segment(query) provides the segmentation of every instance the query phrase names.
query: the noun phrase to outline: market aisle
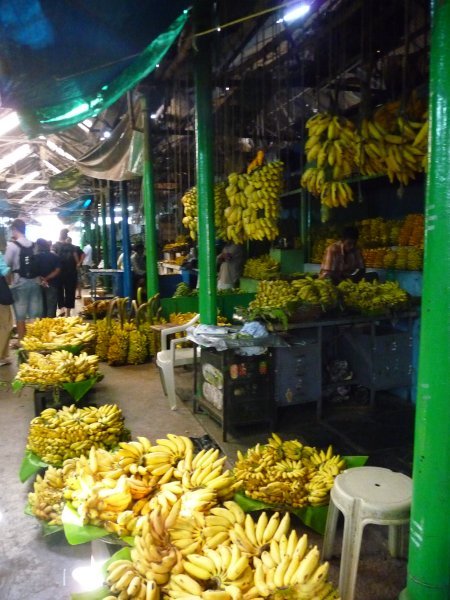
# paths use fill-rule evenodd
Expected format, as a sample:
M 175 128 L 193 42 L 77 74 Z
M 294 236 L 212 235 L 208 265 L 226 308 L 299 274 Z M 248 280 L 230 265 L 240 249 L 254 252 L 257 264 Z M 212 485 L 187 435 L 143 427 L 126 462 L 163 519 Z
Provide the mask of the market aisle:
M 88 565 L 90 560 L 90 545 L 68 546 L 63 536 L 58 534 L 44 538 L 36 520 L 24 514 L 24 508 L 31 485 L 20 483 L 18 474 L 25 447 L 28 425 L 34 415 L 33 398 L 30 390 L 24 390 L 20 396 L 15 395 L 3 386 L 0 390 L 1 411 L 0 434 L 0 473 L 2 484 L 0 511 L 1 550 L 0 567 L 0 599 L 5 600 L 68 600 L 71 592 L 78 591 L 71 574 L 74 568 Z M 171 411 L 161 389 L 158 372 L 153 365 L 134 366 L 115 368 L 102 365 L 101 369 L 106 378 L 98 384 L 92 398 L 96 404 L 116 402 L 122 409 L 132 436 L 145 435 L 153 441 L 169 432 L 197 437 L 205 433 L 190 411 L 181 402 L 178 411 Z M 15 367 L 2 367 L 0 379 L 10 379 L 14 376 Z

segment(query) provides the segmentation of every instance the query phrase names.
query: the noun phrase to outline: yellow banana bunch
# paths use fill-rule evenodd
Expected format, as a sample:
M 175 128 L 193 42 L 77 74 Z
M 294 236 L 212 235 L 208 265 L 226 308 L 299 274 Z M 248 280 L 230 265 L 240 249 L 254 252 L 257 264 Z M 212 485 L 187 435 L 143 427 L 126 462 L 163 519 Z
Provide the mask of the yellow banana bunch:
M 407 292 L 402 289 L 397 282 L 389 282 L 383 283 L 362 281 L 356 284 L 349 280 L 345 280 L 339 284 L 338 288 L 342 296 L 345 307 L 361 312 L 363 314 L 375 316 L 385 314 L 393 310 L 400 310 L 406 307 L 409 299 Z
M 275 161 L 255 169 L 249 174 L 231 173 L 228 178 L 228 185 L 225 190 L 230 205 L 225 209 L 224 214 L 228 224 L 226 238 L 235 243 L 240 244 L 247 240 L 274 240 L 278 234 L 279 199 L 283 186 L 283 162 Z
M 384 138 L 387 132 L 378 121 L 364 118 L 361 122 L 360 129 L 360 134 L 356 145 L 355 158 L 355 162 L 361 174 L 369 176 L 381 175 L 385 173 L 385 167 L 384 160 L 386 156 L 386 148 Z
M 254 299 L 249 305 L 249 310 L 260 308 L 286 308 L 291 304 L 297 302 L 297 294 L 289 282 L 281 280 L 266 281 L 262 280 L 258 284 L 256 295 Z
M 226 239 L 227 222 L 224 215 L 225 211 L 228 206 L 228 201 L 225 192 L 226 185 L 223 181 L 214 186 L 214 208 L 216 236 L 221 239 Z M 183 224 L 189 231 L 190 236 L 194 241 L 197 237 L 198 221 L 197 188 L 193 187 L 185 193 L 181 200 L 184 207 L 184 217 L 182 220 Z
M 326 451 L 303 445 L 297 440 L 288 440 L 284 441 L 274 432 L 266 445 L 259 444 L 251 448 L 244 454 L 238 451 L 235 467 L 236 476 L 243 481 L 243 488 L 248 496 L 273 504 L 300 507 L 306 506 L 310 504 L 309 498 L 315 497 L 315 488 L 323 488 L 323 477 L 313 479 L 323 465 L 329 462 L 337 465 L 337 469 L 333 468 L 333 479 L 340 472 L 345 469 L 345 461 L 338 455 L 334 455 L 331 445 Z M 326 493 L 324 497 L 328 503 L 328 495 L 333 483 L 330 478 Z M 329 472 L 327 467 L 325 474 Z
M 138 599 L 157 600 L 159 597 L 159 591 L 156 585 L 153 581 L 147 581 L 138 571 L 132 562 L 127 560 L 119 560 L 110 564 L 107 569 L 108 575 L 106 581 L 112 592 L 119 594 L 119 597 L 125 599 Z M 109 598 L 117 598 L 117 596 L 112 596 Z
M 67 346 L 78 346 L 87 344 L 95 339 L 95 330 L 92 325 L 86 323 L 79 317 L 56 317 L 38 319 L 31 323 L 26 323 L 26 334 L 21 343 L 22 348 L 29 351 L 34 351 L 55 350 Z
M 49 467 L 45 472 L 44 476 L 38 475 L 33 486 L 33 492 L 28 493 L 28 501 L 34 515 L 41 520 L 47 521 L 52 525 L 61 525 L 61 516 L 64 505 L 64 479 L 62 469 L 57 469 L 53 467 Z
M 31 421 L 26 447 L 40 457 L 43 461 L 53 465 L 59 466 L 67 459 L 88 453 L 92 446 L 108 449 L 115 447 L 126 434 L 123 415 L 117 405 L 105 405 L 98 407 L 90 407 L 80 408 L 73 405 L 58 410 L 49 407 Z
M 339 594 L 327 580 L 329 566 L 327 562 L 320 565 L 320 554 L 316 545 L 308 550 L 308 541 L 306 533 L 299 539 L 294 529 L 288 537 L 284 536 L 278 541 L 272 541 L 269 550 L 264 551 L 261 556 L 253 559 L 255 571 L 254 576 L 254 583 L 259 596 L 263 598 L 276 597 L 280 593 L 296 600 L 313 600 L 317 598 L 339 598 Z
M 278 276 L 280 269 L 280 263 L 277 261 L 271 258 L 269 254 L 265 254 L 256 258 L 250 258 L 245 262 L 243 274 L 246 277 L 261 280 L 266 280 Z
M 230 533 L 230 537 L 233 543 L 237 545 L 245 554 L 252 556 L 260 556 L 267 544 L 279 541 L 286 533 L 290 526 L 290 517 L 288 511 L 281 519 L 278 512 L 273 513 L 270 519 L 264 511 L 259 517 L 257 523 L 254 522 L 250 514 L 247 514 L 243 525 L 236 523 Z
M 337 305 L 338 301 L 338 293 L 336 287 L 329 280 L 323 279 L 315 279 L 308 277 L 307 278 L 295 280 L 291 282 L 292 287 L 296 290 L 298 298 L 300 299 L 302 303 L 317 305 L 321 305 L 325 309 L 331 308 Z
M 59 386 L 64 383 L 82 381 L 98 375 L 98 356 L 94 355 L 89 355 L 83 352 L 77 356 L 65 350 L 59 350 L 51 353 L 45 356 L 37 352 L 29 352 L 28 361 L 21 364 L 16 375 L 16 379 L 26 384 L 45 388 L 55 386 Z

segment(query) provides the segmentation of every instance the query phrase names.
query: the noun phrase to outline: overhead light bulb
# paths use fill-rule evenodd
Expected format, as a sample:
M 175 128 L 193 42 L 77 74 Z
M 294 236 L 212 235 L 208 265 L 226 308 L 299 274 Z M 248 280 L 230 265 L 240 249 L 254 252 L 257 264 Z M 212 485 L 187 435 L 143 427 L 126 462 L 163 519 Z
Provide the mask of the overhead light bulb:
M 30 192 L 22 198 L 19 202 L 21 204 L 25 202 L 33 197 L 39 193 L 45 190 L 45 186 L 40 186 L 34 190 Z
M 12 112 L 0 120 L 0 136 L 5 134 L 12 130 L 19 125 L 19 118 L 16 112 Z
M 32 153 L 32 147 L 28 144 L 23 144 L 7 155 L 0 159 L 0 172 L 8 168 L 17 162 L 28 156 Z
M 287 11 L 283 16 L 284 22 L 289 23 L 301 18 L 305 16 L 310 10 L 310 5 L 303 3 Z
M 107 139 L 111 137 L 111 132 L 109 130 L 105 130 L 103 134 L 104 138 Z
M 40 171 L 33 171 L 26 175 L 19 181 L 18 181 L 13 184 L 6 190 L 9 194 L 14 192 L 21 188 L 27 183 L 35 179 L 40 175 Z

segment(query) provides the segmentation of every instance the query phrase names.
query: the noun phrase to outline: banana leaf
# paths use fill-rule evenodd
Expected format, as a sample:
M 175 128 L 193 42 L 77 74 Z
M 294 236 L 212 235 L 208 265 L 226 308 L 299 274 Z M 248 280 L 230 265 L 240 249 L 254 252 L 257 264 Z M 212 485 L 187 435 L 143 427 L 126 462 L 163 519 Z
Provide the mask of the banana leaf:
M 328 509 L 328 505 L 315 507 L 309 506 L 301 508 L 295 508 L 288 505 L 275 505 L 256 500 L 247 496 L 244 491 L 239 491 L 234 496 L 234 501 L 239 504 L 245 512 L 250 512 L 264 510 L 281 510 L 288 511 L 295 515 L 306 525 L 318 533 L 324 535 Z M 343 456 L 347 463 L 347 468 L 351 468 L 364 466 L 368 459 L 368 456 Z
M 76 382 L 69 382 L 62 385 L 63 389 L 67 391 L 72 397 L 75 402 L 79 402 L 90 390 L 95 384 L 104 377 L 100 374 L 96 376 L 82 381 Z
M 46 463 L 38 456 L 30 450 L 26 450 L 25 455 L 22 461 L 19 472 L 19 477 L 21 482 L 23 483 L 32 476 L 37 473 L 42 469 L 50 466 Z
M 110 536 L 110 533 L 103 528 L 91 525 L 83 525 L 82 518 L 70 504 L 66 503 L 63 510 L 62 517 L 64 531 L 67 542 L 71 545 L 77 545 L 89 542 L 96 539 L 104 538 Z
M 131 547 L 123 547 L 111 556 L 102 566 L 102 572 L 106 579 L 107 573 L 107 569 L 109 565 L 118 560 L 131 560 Z

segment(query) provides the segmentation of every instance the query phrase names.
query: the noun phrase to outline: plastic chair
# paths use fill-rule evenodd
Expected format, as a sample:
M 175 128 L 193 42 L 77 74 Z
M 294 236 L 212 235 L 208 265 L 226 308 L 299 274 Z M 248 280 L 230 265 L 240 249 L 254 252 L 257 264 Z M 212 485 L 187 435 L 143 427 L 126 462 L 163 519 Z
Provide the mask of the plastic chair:
M 164 392 L 168 399 L 171 410 L 176 410 L 176 395 L 174 369 L 175 367 L 193 364 L 194 360 L 194 348 L 177 348 L 178 345 L 185 340 L 187 336 L 172 339 L 168 345 L 168 337 L 174 334 L 185 331 L 199 320 L 200 316 L 198 313 L 193 319 L 183 325 L 166 328 L 161 331 L 161 344 L 162 350 L 157 353 L 156 362 L 159 369 L 162 384 Z M 200 349 L 196 348 L 196 351 L 199 356 Z
M 384 468 L 372 467 L 356 467 L 348 470 L 337 476 L 330 494 L 330 500 L 322 551 L 322 559 L 331 558 L 339 511 L 344 514 L 344 526 L 339 583 L 339 588 L 342 600 L 353 600 L 363 531 L 365 525 L 370 523 L 389 526 L 389 550 L 391 555 L 395 557 L 403 555 L 406 547 L 407 527 L 404 527 L 409 521 L 412 491 L 412 480 L 407 476 Z

